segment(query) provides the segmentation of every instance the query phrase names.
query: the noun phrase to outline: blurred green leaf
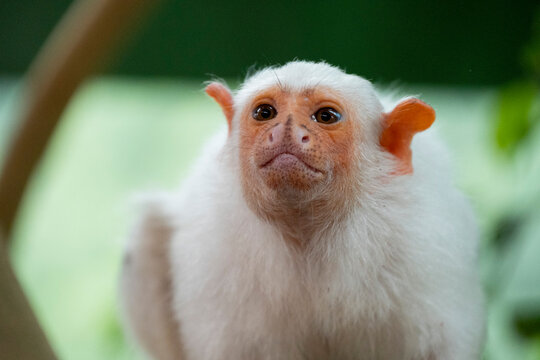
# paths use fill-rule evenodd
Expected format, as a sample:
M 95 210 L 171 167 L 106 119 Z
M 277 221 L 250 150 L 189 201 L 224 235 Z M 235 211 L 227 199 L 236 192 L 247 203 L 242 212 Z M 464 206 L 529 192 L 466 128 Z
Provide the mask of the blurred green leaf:
M 519 308 L 514 311 L 513 320 L 514 327 L 521 337 L 531 339 L 537 339 L 540 335 L 540 304 L 536 301 L 530 301 L 532 302 Z
M 503 150 L 508 154 L 511 155 L 520 143 L 525 138 L 532 128 L 533 122 L 532 110 L 535 100 L 539 94 L 537 85 L 533 82 L 524 81 L 510 84 L 501 89 L 498 96 L 498 106 L 496 130 L 496 142 L 499 148 Z
M 539 335 L 534 339 L 533 344 L 534 348 L 533 353 L 535 357 L 536 355 L 536 359 L 540 359 L 540 335 Z
M 509 245 L 515 240 L 516 236 L 523 225 L 524 219 L 519 215 L 510 213 L 504 215 L 501 219 L 494 224 L 494 228 L 492 240 L 495 247 L 497 251 L 501 253 L 507 251 Z

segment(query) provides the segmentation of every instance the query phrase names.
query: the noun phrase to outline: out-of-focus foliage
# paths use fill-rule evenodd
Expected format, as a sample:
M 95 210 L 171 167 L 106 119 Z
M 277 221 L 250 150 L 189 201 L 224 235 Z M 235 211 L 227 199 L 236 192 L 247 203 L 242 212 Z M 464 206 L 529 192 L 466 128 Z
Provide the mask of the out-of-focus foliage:
M 252 64 L 259 66 L 286 62 L 294 58 L 318 60 L 322 59 L 368 78 L 386 82 L 400 80 L 408 83 L 465 84 L 499 85 L 517 77 L 520 72 L 519 58 L 515 56 L 528 38 L 538 0 L 412 1 L 385 0 L 375 1 L 344 0 L 332 3 L 325 0 L 299 1 L 225 1 L 217 0 L 195 1 L 163 0 L 163 6 L 152 16 L 110 71 L 121 75 L 174 76 L 201 78 L 209 73 L 224 77 L 240 76 Z M 53 26 L 71 1 L 67 0 L 1 0 L 0 5 L 0 72 L 19 73 L 26 68 Z
M 488 269 L 489 276 L 486 282 L 490 307 L 491 321 L 500 322 L 499 329 L 508 329 L 498 332 L 498 338 L 507 341 L 507 345 L 502 350 L 505 355 L 525 359 L 540 360 L 540 263 L 537 258 L 540 253 L 540 53 L 540 6 L 534 22 L 532 34 L 523 52 L 523 78 L 504 86 L 499 90 L 496 104 L 497 112 L 494 141 L 506 156 L 505 162 L 516 169 L 513 185 L 516 189 L 514 198 L 509 201 L 505 211 L 500 213 L 487 239 L 488 243 L 485 251 L 490 259 Z M 490 352 L 489 359 L 505 359 L 497 352 Z M 526 266 L 527 270 L 523 270 L 523 262 L 537 264 Z
M 516 148 L 525 138 L 530 133 L 532 128 L 540 122 L 540 7 L 538 7 L 532 26 L 532 31 L 529 41 L 525 45 L 522 53 L 521 60 L 524 69 L 525 79 L 520 81 L 515 81 L 501 88 L 498 101 L 496 133 L 496 141 L 498 146 L 510 155 L 514 152 Z
M 539 101 L 540 92 L 537 84 L 532 81 L 524 81 L 510 84 L 502 88 L 499 93 L 498 103 L 496 135 L 496 141 L 498 146 L 509 154 L 513 153 L 515 149 L 527 135 L 535 124 L 540 120 Z

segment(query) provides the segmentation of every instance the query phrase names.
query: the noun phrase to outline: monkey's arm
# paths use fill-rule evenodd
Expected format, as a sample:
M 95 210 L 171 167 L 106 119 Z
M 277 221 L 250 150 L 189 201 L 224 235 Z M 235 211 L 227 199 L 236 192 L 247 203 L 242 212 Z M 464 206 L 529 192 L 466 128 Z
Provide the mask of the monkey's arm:
M 166 217 L 156 204 L 149 204 L 133 230 L 124 255 L 124 262 L 122 268 L 120 288 L 125 317 L 133 335 L 151 357 L 157 360 L 177 360 L 182 359 L 182 351 L 177 321 L 175 320 L 171 304 L 172 292 L 169 259 L 167 255 L 172 231 Z

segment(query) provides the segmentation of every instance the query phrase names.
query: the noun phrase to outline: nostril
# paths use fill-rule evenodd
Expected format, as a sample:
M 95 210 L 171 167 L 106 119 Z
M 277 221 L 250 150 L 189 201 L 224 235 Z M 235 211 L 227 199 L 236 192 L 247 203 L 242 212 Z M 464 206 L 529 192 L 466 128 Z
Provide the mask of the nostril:
M 306 135 L 301 138 L 302 143 L 307 143 L 309 140 L 309 136 Z
M 273 142 L 273 136 L 271 132 L 269 135 L 269 141 L 272 142 Z

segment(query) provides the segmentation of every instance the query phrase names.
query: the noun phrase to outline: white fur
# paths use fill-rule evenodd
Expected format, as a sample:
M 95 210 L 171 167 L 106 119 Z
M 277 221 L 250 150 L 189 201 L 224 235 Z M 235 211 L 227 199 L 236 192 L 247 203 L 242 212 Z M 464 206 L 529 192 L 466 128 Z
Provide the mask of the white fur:
M 324 238 L 314 238 L 303 252 L 288 246 L 276 228 L 256 216 L 248 207 L 242 195 L 238 157 L 238 131 L 235 117 L 231 137 L 224 133 L 212 140 L 180 192 L 159 200 L 161 212 L 173 229 L 169 254 L 172 270 L 174 312 L 179 325 L 185 359 L 428 359 L 467 360 L 480 358 L 484 332 L 483 298 L 476 272 L 477 230 L 470 207 L 461 193 L 452 185 L 446 153 L 431 130 L 415 137 L 413 152 L 414 175 L 394 176 L 391 181 L 380 181 L 393 165 L 392 157 L 382 151 L 378 145 L 383 107 L 370 82 L 323 63 L 293 62 L 281 67 L 266 69 L 249 78 L 235 95 L 236 115 L 258 91 L 279 83 L 293 92 L 313 86 L 324 86 L 338 92 L 357 107 L 365 134 L 361 147 L 362 172 L 359 177 L 361 188 L 345 222 L 327 226 Z

